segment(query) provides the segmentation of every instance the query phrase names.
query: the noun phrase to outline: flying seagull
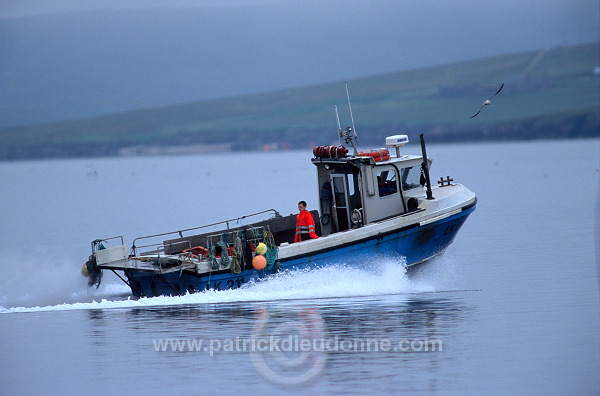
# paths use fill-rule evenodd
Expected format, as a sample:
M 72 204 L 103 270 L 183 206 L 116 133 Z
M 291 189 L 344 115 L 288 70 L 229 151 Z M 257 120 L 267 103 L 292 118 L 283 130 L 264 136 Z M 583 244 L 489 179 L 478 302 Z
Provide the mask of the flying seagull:
M 470 118 L 474 118 L 476 116 L 480 113 L 484 106 L 489 105 L 491 104 L 490 100 L 501 91 L 504 85 L 504 83 L 503 82 L 501 86 L 498 90 L 498 91 L 488 98 L 483 104 L 477 113 L 470 117 Z

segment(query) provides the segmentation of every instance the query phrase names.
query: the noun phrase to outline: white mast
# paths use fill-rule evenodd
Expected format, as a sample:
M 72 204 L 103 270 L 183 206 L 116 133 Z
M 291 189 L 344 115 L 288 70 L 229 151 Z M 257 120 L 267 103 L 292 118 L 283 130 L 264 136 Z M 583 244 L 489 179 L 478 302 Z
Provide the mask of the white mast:
M 340 122 L 339 117 L 337 106 L 338 105 L 334 105 L 338 129 L 339 141 L 341 145 L 341 139 L 343 135 L 343 133 Z
M 352 110 L 351 106 L 350 99 L 347 82 L 345 82 L 345 85 L 347 96 L 349 108 L 351 119 L 353 135 L 355 142 L 357 139 L 357 133 L 355 127 Z M 355 146 L 352 142 L 352 140 L 351 140 L 351 144 L 354 149 L 354 151 L 353 155 L 357 155 L 358 154 L 357 150 Z M 353 137 L 349 136 L 347 136 L 351 139 Z

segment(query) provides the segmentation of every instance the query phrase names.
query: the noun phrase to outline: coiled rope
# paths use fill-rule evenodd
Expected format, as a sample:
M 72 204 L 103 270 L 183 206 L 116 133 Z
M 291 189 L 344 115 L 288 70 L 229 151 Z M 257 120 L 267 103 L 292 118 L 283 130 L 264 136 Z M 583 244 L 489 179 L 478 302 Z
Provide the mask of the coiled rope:
M 207 237 L 207 243 L 208 257 L 210 264 L 211 270 L 217 270 L 228 266 L 230 262 L 230 259 L 228 255 L 228 249 L 226 244 L 222 239 L 215 245 L 213 245 L 211 239 Z M 217 249 L 218 248 L 222 249 L 221 250 L 220 260 L 216 257 Z
M 257 244 L 262 241 L 263 237 L 263 235 L 258 228 L 252 227 L 249 228 L 251 236 L 251 240 L 254 241 L 255 244 Z
M 243 248 L 242 240 L 240 235 L 238 235 L 234 241 L 233 246 L 231 266 L 231 271 L 233 274 L 237 274 L 241 272 L 242 265 L 244 261 Z M 241 232 L 237 233 L 241 234 Z
M 281 265 L 278 259 L 278 248 L 276 245 L 273 234 L 269 230 L 265 230 L 263 234 L 264 242 L 267 247 L 267 252 L 265 253 L 265 257 L 267 261 L 267 265 L 266 268 L 270 270 L 272 269 L 276 272 L 282 271 Z
M 211 237 L 206 239 L 206 243 L 208 252 L 208 258 L 211 270 L 217 270 L 220 268 L 224 268 L 230 265 L 231 260 L 228 254 L 227 237 L 227 233 L 222 233 L 219 240 L 214 246 Z M 217 248 L 220 248 L 220 260 L 217 259 Z
M 230 263 L 230 259 L 228 253 L 228 245 L 226 241 L 227 237 L 226 233 L 222 234 L 219 241 L 216 246 L 220 247 L 221 249 L 221 257 L 220 264 L 221 268 L 227 267 Z
M 213 270 L 217 270 L 219 268 L 219 264 L 216 258 L 216 246 L 214 246 L 212 242 L 212 238 L 206 238 L 206 246 L 207 250 L 208 260 L 210 264 L 210 268 Z

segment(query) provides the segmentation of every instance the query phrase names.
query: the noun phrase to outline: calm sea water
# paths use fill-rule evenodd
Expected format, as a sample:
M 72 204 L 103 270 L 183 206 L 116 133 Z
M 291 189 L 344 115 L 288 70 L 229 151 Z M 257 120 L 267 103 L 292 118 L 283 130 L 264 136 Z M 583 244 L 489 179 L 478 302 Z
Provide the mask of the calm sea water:
M 480 202 L 445 255 L 410 278 L 406 276 L 398 259 L 374 256 L 362 269 L 346 266 L 287 274 L 237 290 L 135 300 L 128 299 L 128 288 L 110 273 L 98 290 L 89 290 L 79 270 L 89 253 L 91 239 L 123 234 L 128 244 L 136 236 L 190 227 L 273 207 L 284 214 L 296 212 L 296 202 L 303 199 L 314 209 L 317 195 L 309 152 L 303 152 L 0 163 L 2 186 L 0 236 L 0 395 L 33 394 L 309 394 L 598 394 L 600 390 L 600 305 L 598 272 L 600 140 L 579 141 L 430 145 L 427 153 L 434 158 L 432 178 L 449 175 L 477 193 Z M 418 153 L 418 145 L 413 143 L 403 151 Z

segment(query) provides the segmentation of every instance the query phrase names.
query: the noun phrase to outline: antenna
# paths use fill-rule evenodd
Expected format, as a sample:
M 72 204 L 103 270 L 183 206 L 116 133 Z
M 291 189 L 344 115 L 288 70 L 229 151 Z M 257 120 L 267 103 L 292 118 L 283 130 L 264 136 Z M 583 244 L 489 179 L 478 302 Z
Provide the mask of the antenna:
M 347 82 L 345 82 L 345 85 L 347 96 L 349 108 L 351 118 L 352 128 L 355 141 L 357 138 L 357 133 L 355 128 L 352 110 L 351 106 L 350 99 Z
M 334 105 L 335 112 L 336 116 L 338 131 L 339 137 L 341 140 L 342 136 L 342 130 L 340 122 L 339 117 L 337 106 L 338 105 Z
M 354 143 L 357 141 L 357 135 L 354 123 L 353 115 L 351 106 L 350 99 L 347 82 L 345 82 L 345 86 L 347 95 L 349 109 L 351 118 L 352 125 L 352 129 L 351 132 L 349 126 L 346 131 L 346 136 L 345 141 L 350 144 L 353 148 L 353 155 L 356 156 L 358 155 L 358 152 Z

